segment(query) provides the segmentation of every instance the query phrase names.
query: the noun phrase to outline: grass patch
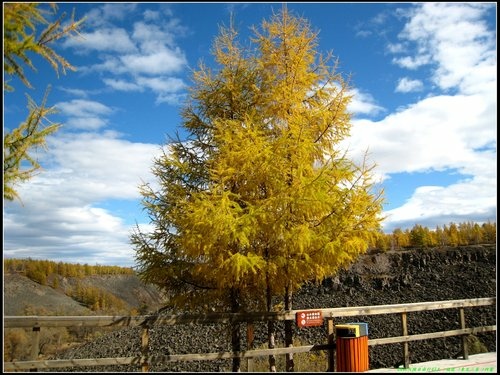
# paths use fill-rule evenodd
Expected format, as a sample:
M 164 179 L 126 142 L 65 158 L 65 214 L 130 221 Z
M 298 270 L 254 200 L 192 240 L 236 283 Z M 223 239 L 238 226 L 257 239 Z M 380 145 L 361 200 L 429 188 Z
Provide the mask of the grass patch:
M 294 371 L 299 373 L 308 372 L 325 372 L 328 367 L 328 359 L 326 351 L 310 351 L 312 352 L 300 353 L 293 353 L 294 365 Z M 253 358 L 253 372 L 269 372 L 269 356 L 261 356 Z M 285 372 L 286 364 L 286 357 L 285 353 L 280 355 L 276 355 L 276 372 Z M 248 372 L 248 362 L 245 358 L 242 362 L 241 370 L 244 372 Z M 255 348 L 255 350 L 268 349 L 267 344 L 263 344 Z M 297 347 L 304 345 L 297 339 L 295 339 L 293 345 Z M 283 348 L 284 344 L 278 344 L 275 348 Z

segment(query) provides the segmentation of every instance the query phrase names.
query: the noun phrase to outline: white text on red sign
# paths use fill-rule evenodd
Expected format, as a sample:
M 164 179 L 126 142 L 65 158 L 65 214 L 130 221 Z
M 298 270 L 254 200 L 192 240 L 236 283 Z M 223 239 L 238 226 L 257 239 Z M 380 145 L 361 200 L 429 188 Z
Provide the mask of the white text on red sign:
M 321 326 L 323 323 L 322 313 L 321 310 L 308 310 L 310 311 L 306 311 L 298 312 L 296 314 L 296 321 L 298 326 L 300 327 Z

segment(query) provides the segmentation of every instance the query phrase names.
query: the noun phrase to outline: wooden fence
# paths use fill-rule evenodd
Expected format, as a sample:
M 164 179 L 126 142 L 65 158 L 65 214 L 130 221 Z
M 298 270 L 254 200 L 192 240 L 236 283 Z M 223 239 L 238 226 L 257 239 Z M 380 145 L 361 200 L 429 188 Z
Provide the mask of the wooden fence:
M 248 359 L 248 371 L 253 371 L 253 357 L 324 350 L 328 351 L 328 371 L 335 371 L 335 333 L 334 324 L 336 318 L 344 317 L 389 314 L 401 314 L 401 336 L 372 339 L 368 340 L 368 346 L 402 343 L 402 356 L 405 368 L 409 368 L 410 360 L 408 343 L 412 341 L 433 339 L 455 336 L 462 336 L 462 350 L 464 359 L 468 358 L 466 335 L 487 332 L 496 331 L 496 325 L 467 328 L 465 321 L 465 308 L 496 305 L 496 298 L 478 298 L 457 300 L 403 304 L 332 308 L 309 310 L 293 310 L 284 312 L 231 314 L 232 313 L 212 313 L 200 315 L 181 315 L 159 316 L 155 315 L 137 316 L 4 316 L 4 328 L 31 328 L 33 333 L 31 356 L 32 360 L 24 361 L 4 362 L 4 371 L 29 370 L 34 371 L 41 368 L 54 368 L 90 366 L 129 365 L 140 367 L 146 373 L 153 364 L 166 362 L 226 359 L 238 357 Z M 172 325 L 181 324 L 247 322 L 248 347 L 252 349 L 253 333 L 253 322 L 275 320 L 273 321 L 295 320 L 297 312 L 320 311 L 327 324 L 327 344 L 233 352 L 208 353 L 149 356 L 149 329 L 156 325 Z M 132 357 L 79 359 L 61 360 L 38 360 L 40 332 L 41 327 L 127 327 L 142 326 L 141 344 L 141 356 Z M 407 313 L 442 309 L 459 309 L 460 329 L 446 331 L 408 335 Z

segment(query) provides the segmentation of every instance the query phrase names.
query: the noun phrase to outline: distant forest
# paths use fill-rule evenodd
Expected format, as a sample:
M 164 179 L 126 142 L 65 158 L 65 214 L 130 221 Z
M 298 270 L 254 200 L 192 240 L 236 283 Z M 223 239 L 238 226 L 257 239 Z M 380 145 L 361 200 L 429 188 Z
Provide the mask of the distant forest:
M 397 228 L 390 234 L 380 232 L 373 237 L 368 250 L 388 251 L 386 250 L 398 250 L 408 248 L 427 248 L 447 246 L 455 247 L 460 246 L 484 244 L 496 244 L 496 223 L 489 222 L 481 224 L 470 222 L 464 222 L 459 224 L 451 223 L 442 227 L 438 226 L 433 230 L 417 224 L 411 229 L 404 230 Z
M 61 262 L 57 262 L 48 260 L 39 260 L 28 258 L 24 259 L 8 258 L 4 258 L 4 272 L 12 272 L 21 273 L 33 280 L 38 282 L 43 285 L 47 285 L 47 278 L 51 275 L 58 275 L 62 277 L 70 277 L 81 278 L 86 276 L 99 275 L 131 275 L 135 274 L 134 270 L 129 267 L 99 265 L 77 264 Z

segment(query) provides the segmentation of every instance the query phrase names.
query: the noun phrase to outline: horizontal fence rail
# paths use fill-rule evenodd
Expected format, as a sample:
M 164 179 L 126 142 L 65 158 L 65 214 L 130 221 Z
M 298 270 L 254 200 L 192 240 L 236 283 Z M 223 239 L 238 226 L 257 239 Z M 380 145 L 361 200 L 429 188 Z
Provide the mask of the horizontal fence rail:
M 223 323 L 238 322 L 267 321 L 294 320 L 296 313 L 310 310 L 292 310 L 284 312 L 242 313 L 223 313 L 189 314 L 162 316 L 153 315 L 133 316 L 4 316 L 4 328 L 61 327 L 100 327 L 123 326 L 146 326 L 156 324 L 165 325 L 188 324 Z M 495 297 L 489 298 L 465 299 L 459 300 L 386 305 L 332 308 L 313 309 L 309 311 L 321 311 L 324 317 L 345 317 L 363 315 L 376 315 L 409 312 L 413 312 L 493 305 L 497 302 Z
M 14 364 L 14 367 L 5 367 L 6 370 L 23 370 L 37 368 L 56 368 L 80 366 L 95 366 L 118 365 L 134 365 L 139 366 L 144 363 L 152 364 L 170 362 L 208 360 L 229 359 L 238 357 L 243 359 L 246 358 L 252 358 L 261 356 L 280 355 L 290 353 L 301 353 L 318 350 L 327 350 L 332 348 L 332 345 L 311 345 L 296 347 L 268 349 L 253 350 L 238 352 L 205 353 L 191 354 L 167 355 L 162 355 L 131 357 L 103 358 L 89 359 L 53 360 L 24 361 L 22 362 L 7 362 Z
M 385 344 L 402 343 L 406 342 L 423 340 L 441 338 L 456 336 L 467 334 L 474 334 L 488 332 L 492 331 L 496 331 L 496 325 L 491 325 L 489 326 L 485 326 L 479 327 L 445 331 L 411 335 L 390 337 L 387 338 L 371 339 L 368 340 L 368 345 L 372 346 Z
M 33 334 L 32 361 L 24 361 L 4 362 L 4 369 L 8 371 L 87 366 L 126 365 L 141 366 L 143 371 L 147 371 L 150 365 L 166 362 L 226 359 L 238 357 L 250 359 L 254 357 L 324 350 L 329 351 L 329 370 L 334 371 L 334 352 L 335 346 L 333 324 L 334 318 L 367 315 L 401 314 L 403 336 L 372 339 L 367 340 L 370 346 L 399 343 L 403 344 L 404 367 L 409 368 L 409 357 L 408 342 L 456 336 L 462 336 L 463 359 L 468 359 L 466 335 L 471 334 L 496 331 L 496 325 L 469 328 L 465 327 L 464 308 L 496 305 L 496 298 L 492 298 L 484 298 L 402 304 L 317 309 L 311 310 L 292 310 L 283 312 L 245 313 L 225 313 L 189 314 L 162 316 L 155 315 L 133 316 L 4 316 L 4 328 L 32 328 Z M 239 352 L 230 352 L 151 356 L 145 355 L 133 357 L 58 360 L 37 360 L 40 327 L 130 327 L 139 326 L 143 328 L 142 341 L 142 354 L 149 352 L 147 344 L 149 340 L 148 329 L 155 325 L 198 324 L 244 322 L 248 324 L 258 321 L 272 321 L 295 320 L 297 312 L 320 311 L 328 323 L 328 344 L 270 349 L 250 350 Z M 406 313 L 459 308 L 461 329 L 412 335 L 408 335 Z

